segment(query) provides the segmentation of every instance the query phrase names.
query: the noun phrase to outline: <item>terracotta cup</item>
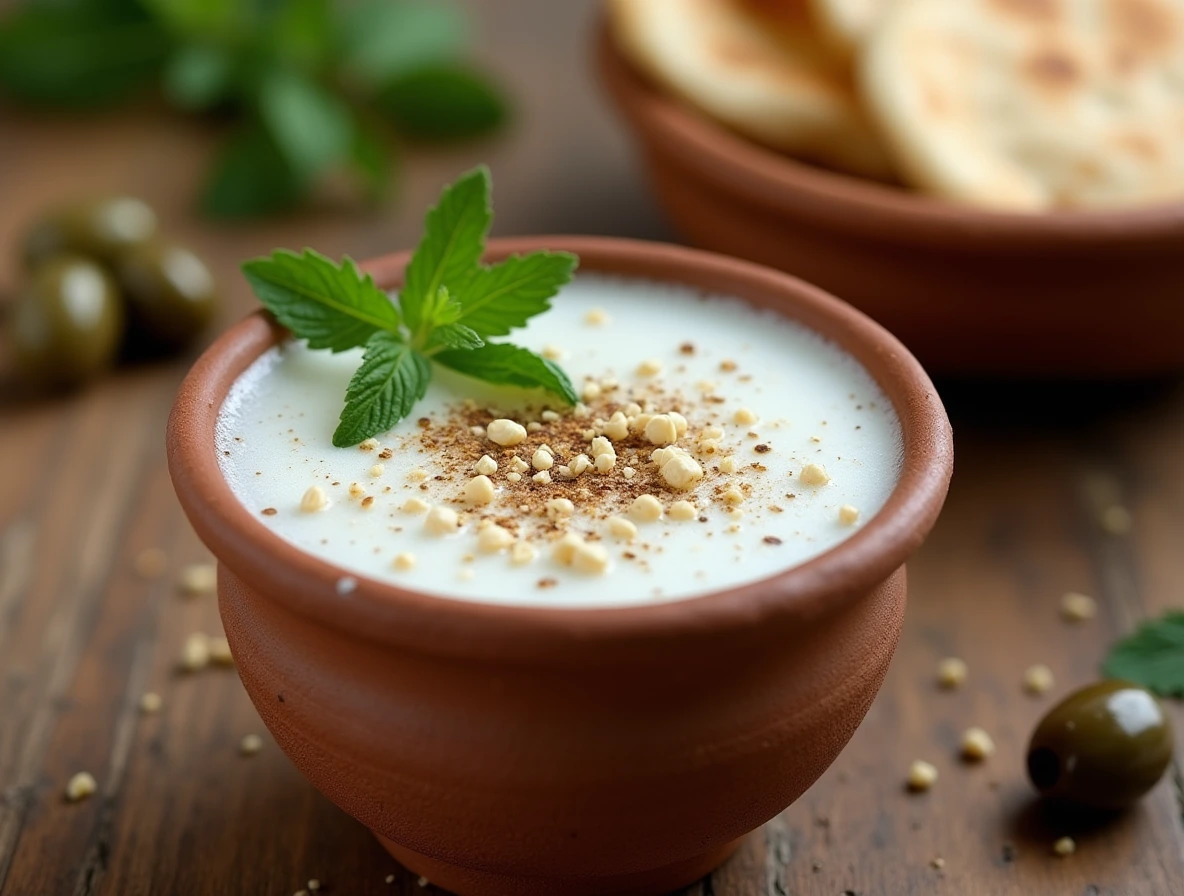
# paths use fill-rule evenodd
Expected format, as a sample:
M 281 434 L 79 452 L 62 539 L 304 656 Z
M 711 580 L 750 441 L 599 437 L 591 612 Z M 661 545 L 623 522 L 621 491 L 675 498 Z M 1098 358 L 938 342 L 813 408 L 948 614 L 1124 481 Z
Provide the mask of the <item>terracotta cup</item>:
M 693 244 L 787 270 L 844 298 L 894 332 L 930 370 L 955 373 L 1052 376 L 1129 376 L 1184 370 L 1184 201 L 1127 210 L 1005 214 L 931 199 L 900 187 L 861 179 L 802 163 L 751 142 L 684 105 L 643 78 L 625 63 L 603 29 L 597 51 L 603 83 L 639 143 L 654 191 L 677 229 Z
M 236 499 L 219 471 L 213 432 L 221 404 L 237 375 L 285 334 L 260 312 L 230 329 L 201 357 L 183 384 L 168 427 L 168 463 L 178 496 L 195 529 L 219 560 L 219 606 L 239 673 L 264 722 L 287 755 L 318 789 L 373 831 L 398 861 L 442 887 L 467 896 L 603 896 L 662 893 L 693 881 L 721 862 L 744 836 L 790 804 L 829 766 L 858 726 L 881 684 L 899 636 L 905 604 L 905 562 L 930 530 L 943 503 L 952 467 L 951 431 L 941 403 L 919 364 L 890 334 L 851 307 L 785 274 L 729 258 L 673 246 L 599 238 L 543 237 L 492 241 L 489 259 L 546 247 L 576 252 L 582 269 L 662 280 L 731 295 L 787 315 L 833 340 L 862 362 L 886 392 L 903 424 L 904 462 L 899 483 L 885 506 L 845 542 L 815 559 L 765 580 L 685 601 L 611 609 L 523 608 L 448 601 L 347 573 L 282 541 Z M 366 265 L 383 287 L 397 288 L 408 256 L 405 252 Z

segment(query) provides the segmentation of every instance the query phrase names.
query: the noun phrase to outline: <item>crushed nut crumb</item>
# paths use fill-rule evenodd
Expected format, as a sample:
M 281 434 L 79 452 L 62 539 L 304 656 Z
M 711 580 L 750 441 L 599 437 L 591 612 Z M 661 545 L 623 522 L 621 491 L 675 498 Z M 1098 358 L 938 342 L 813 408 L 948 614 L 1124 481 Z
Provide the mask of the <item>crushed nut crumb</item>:
M 204 563 L 187 565 L 179 573 L 178 586 L 181 594 L 186 597 L 195 597 L 213 594 L 216 590 L 217 584 L 217 573 L 216 568 L 213 564 Z
M 482 475 L 490 476 L 496 472 L 498 468 L 498 464 L 496 460 L 486 453 L 478 461 L 474 467 L 476 473 Z
M 683 522 L 695 520 L 697 513 L 697 509 L 692 502 L 685 500 L 679 500 L 672 504 L 668 511 L 668 515 L 671 520 Z
M 417 560 L 416 556 L 410 552 L 401 552 L 393 558 L 392 565 L 395 570 L 402 571 L 408 571 L 412 569 L 416 566 Z
M 608 519 L 607 523 L 609 532 L 611 536 L 619 540 L 630 541 L 636 537 L 637 533 L 637 527 L 629 520 L 619 516 L 613 516 Z
M 610 317 L 603 309 L 595 308 L 590 310 L 585 314 L 584 319 L 585 323 L 594 326 L 600 326 L 605 325 L 610 322 Z
M 844 504 L 839 509 L 838 517 L 840 524 L 848 526 L 853 525 L 859 520 L 860 511 L 852 505 Z
M 1061 614 L 1066 621 L 1077 622 L 1093 619 L 1096 614 L 1096 601 L 1092 598 L 1076 592 L 1068 592 L 1062 596 L 1060 606 Z
M 656 497 L 650 494 L 643 494 L 634 499 L 628 510 L 628 514 L 635 522 L 648 523 L 656 522 L 662 518 L 663 510 L 661 503 Z
M 65 798 L 71 802 L 79 802 L 94 794 L 97 789 L 97 782 L 89 772 L 78 772 L 70 778 L 65 789 Z
M 401 508 L 404 513 L 414 514 L 425 513 L 430 509 L 430 505 L 425 501 L 417 497 L 413 497 L 406 500 Z
M 939 685 L 946 689 L 955 689 L 961 686 L 966 680 L 968 676 L 968 666 L 961 658 L 950 657 L 941 660 L 938 665 L 937 678 Z
M 961 756 L 966 760 L 972 762 L 981 761 L 993 754 L 995 747 L 993 740 L 981 727 L 971 727 L 963 733 L 960 744 Z
M 485 475 L 478 475 L 469 480 L 464 489 L 464 498 L 469 504 L 478 505 L 485 505 L 490 503 L 495 495 L 495 489 L 489 477 Z
M 207 667 L 210 661 L 209 640 L 205 633 L 197 632 L 189 635 L 183 645 L 181 659 L 181 667 L 184 671 L 195 672 Z
M 514 421 L 504 418 L 499 418 L 490 422 L 486 428 L 486 434 L 490 441 L 504 447 L 509 447 L 522 443 L 527 437 L 527 431 L 525 427 Z
M 140 696 L 139 708 L 142 713 L 147 714 L 153 714 L 159 711 L 162 707 L 163 701 L 159 694 L 152 692 L 146 692 Z
M 1055 684 L 1053 672 L 1048 666 L 1041 664 L 1035 664 L 1025 670 L 1023 678 L 1023 689 L 1029 694 L 1038 696 L 1048 692 Z
M 907 778 L 908 789 L 915 792 L 923 792 L 931 788 L 938 778 L 938 772 L 935 766 L 922 760 L 915 760 L 910 766 Z
M 253 756 L 260 752 L 263 745 L 262 738 L 256 734 L 246 734 L 240 742 L 239 749 L 240 754 L 244 756 Z
M 1076 851 L 1076 843 L 1073 838 L 1066 836 L 1058 839 L 1053 846 L 1053 851 L 1055 855 L 1064 858 L 1073 855 Z
M 310 513 L 321 511 L 327 508 L 329 504 L 328 498 L 324 490 L 320 486 L 314 485 L 306 490 L 301 498 L 300 507 L 301 511 Z
M 168 559 L 163 550 L 154 547 L 143 550 L 136 555 L 133 564 L 136 573 L 139 577 L 149 580 L 158 578 L 167 571 Z
M 425 521 L 424 528 L 430 534 L 441 536 L 455 533 L 460 525 L 458 514 L 450 508 L 440 506 L 436 506 L 429 511 Z
M 799 477 L 802 482 L 807 485 L 818 486 L 823 486 L 831 482 L 830 477 L 823 466 L 815 463 L 809 463 L 804 466 L 800 473 Z

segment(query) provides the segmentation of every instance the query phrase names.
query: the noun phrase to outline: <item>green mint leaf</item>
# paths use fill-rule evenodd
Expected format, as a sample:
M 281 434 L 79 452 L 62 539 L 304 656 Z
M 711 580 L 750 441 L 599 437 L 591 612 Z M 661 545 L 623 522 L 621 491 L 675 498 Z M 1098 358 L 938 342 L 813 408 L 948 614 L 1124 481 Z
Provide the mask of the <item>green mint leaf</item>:
M 485 238 L 492 221 L 490 201 L 490 173 L 484 165 L 466 174 L 444 189 L 438 202 L 426 215 L 424 234 L 406 271 L 405 282 L 400 294 L 400 303 L 407 326 L 414 333 L 419 331 L 424 322 L 422 310 L 429 299 L 436 296 L 442 285 L 456 292 L 477 272 L 484 250 Z
M 353 124 L 351 112 L 344 102 L 311 79 L 295 71 L 277 70 L 265 77 L 260 86 L 258 99 L 261 117 L 270 134 L 298 180 L 307 183 L 332 165 L 349 157 L 353 142 Z
M 355 373 L 347 387 L 346 404 L 332 440 L 335 447 L 349 447 L 389 429 L 408 414 L 425 393 L 431 377 L 430 363 L 392 332 L 376 332 L 367 342 L 362 364 Z
M 454 323 L 460 319 L 462 311 L 461 305 L 452 298 L 447 286 L 440 286 L 432 297 L 423 303 L 420 310 L 421 320 L 425 328 L 433 328 L 448 325 Z
M 393 175 L 395 151 L 379 132 L 359 122 L 355 126 L 353 143 L 350 156 L 351 169 L 358 179 L 366 198 L 375 203 L 382 201 L 389 193 Z
M 470 351 L 486 344 L 478 333 L 463 324 L 455 323 L 449 323 L 435 328 L 432 332 L 427 345 L 429 349 L 438 347 L 448 349 Z
M 336 49 L 337 37 L 335 24 L 333 20 L 333 0 L 286 0 L 274 13 L 273 17 L 262 30 L 269 49 L 277 58 L 301 67 L 315 67 L 326 63 Z
M 482 347 L 470 350 L 446 351 L 434 355 L 433 359 L 444 366 L 461 373 L 490 383 L 544 389 L 560 397 L 569 405 L 575 405 L 579 398 L 570 380 L 558 365 L 523 348 L 507 344 L 487 344 Z
M 247 5 L 240 0 L 139 0 L 145 8 L 168 29 L 183 38 L 204 37 L 231 38 L 243 33 L 247 25 Z
M 374 89 L 409 71 L 430 64 L 454 58 L 460 53 L 467 37 L 464 16 L 455 6 L 436 0 L 364 0 L 345 9 L 343 25 L 344 39 L 343 61 L 346 77 Z
M 1171 611 L 1155 620 L 1144 623 L 1134 633 L 1119 641 L 1112 647 L 1103 664 L 1103 671 L 1109 677 L 1127 680 L 1141 685 L 1162 696 L 1184 697 L 1184 611 Z
M 441 64 L 433 64 L 407 73 L 387 84 L 376 100 L 376 104 L 390 119 L 400 133 L 407 137 L 426 140 L 456 140 L 469 138 L 492 131 L 502 124 L 507 116 L 507 108 L 503 96 L 485 77 L 464 68 Z
M 247 126 L 223 145 L 213 163 L 202 191 L 201 208 L 204 213 L 215 218 L 238 219 L 287 211 L 296 206 L 303 196 L 303 189 L 270 138 L 261 128 Z
M 530 318 L 550 309 L 550 299 L 570 281 L 579 259 L 571 253 L 538 251 L 525 256 L 515 255 L 494 266 L 481 268 L 455 296 L 463 309 L 458 319 L 484 337 L 507 335 L 513 328 L 524 326 Z
M 236 64 L 233 56 L 224 47 L 202 44 L 192 44 L 183 47 L 170 58 L 163 73 L 163 87 L 168 98 L 177 105 L 186 109 L 206 109 L 223 101 L 231 94 L 235 86 Z
M 400 323 L 398 310 L 387 295 L 375 285 L 371 277 L 360 273 L 353 261 L 346 257 L 340 265 L 307 248 L 301 256 L 286 250 L 275 251 L 271 256 L 245 262 L 242 269 L 257 297 L 272 314 L 298 338 L 306 340 L 310 348 L 327 349 L 336 352 L 368 344 L 376 333 L 385 331 L 395 333 Z
M 118 4 L 110 8 L 93 4 L 74 6 L 29 3 L 0 22 L 0 91 L 21 102 L 75 109 L 95 108 L 120 101 L 151 82 L 168 50 L 168 43 L 158 26 L 135 7 Z

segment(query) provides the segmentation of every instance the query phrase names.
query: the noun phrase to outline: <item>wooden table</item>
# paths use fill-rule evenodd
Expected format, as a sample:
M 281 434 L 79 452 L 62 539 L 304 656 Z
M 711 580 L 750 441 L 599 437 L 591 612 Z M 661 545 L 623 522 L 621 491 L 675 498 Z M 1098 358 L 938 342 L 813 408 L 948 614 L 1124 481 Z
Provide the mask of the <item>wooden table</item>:
M 1167 780 L 1134 811 L 1099 829 L 1044 815 L 1025 781 L 1022 756 L 1031 725 L 1058 694 L 1093 678 L 1107 644 L 1142 618 L 1176 602 L 1184 570 L 1184 387 L 1173 382 L 1145 386 L 1034 389 L 1017 384 L 942 384 L 957 429 L 958 469 L 944 518 L 910 569 L 912 601 L 902 642 L 884 689 L 849 748 L 813 789 L 749 840 L 737 858 L 688 891 L 696 896 L 934 894 L 1167 896 L 1184 892 L 1184 842 L 1179 795 Z M 431 893 L 393 863 L 365 830 L 309 787 L 267 736 L 232 670 L 182 676 L 174 670 L 187 633 L 220 631 L 215 601 L 177 597 L 175 570 L 208 557 L 184 521 L 165 473 L 164 420 L 187 360 L 122 372 L 74 399 L 0 407 L 0 889 L 7 896 L 291 894 L 313 877 L 340 894 Z M 412 242 L 422 210 L 443 182 L 478 160 L 489 161 L 495 174 L 499 233 L 590 232 L 669 237 L 585 63 L 593 3 L 549 0 L 471 1 L 486 39 L 484 56 L 517 96 L 518 118 L 507 134 L 485 143 L 406 159 L 400 202 L 386 212 L 357 214 L 333 208 L 247 227 L 214 227 L 190 216 L 191 194 L 210 147 L 210 134 L 189 121 L 139 113 L 87 121 L 41 120 L 7 111 L 0 126 L 0 244 L 9 245 L 29 218 L 55 197 L 119 189 L 137 193 L 157 204 L 169 229 L 214 261 L 229 298 L 222 324 L 252 305 L 236 263 L 279 245 L 366 257 Z M 987 728 L 999 746 L 996 756 L 974 768 L 956 759 L 958 736 L 970 724 Z M 1071 627 L 1057 616 L 1058 597 L 1069 589 L 1094 594 L 1101 604 L 1098 619 Z M 942 693 L 934 685 L 936 662 L 947 654 L 963 656 L 972 671 L 964 689 Z M 904 772 L 915 757 L 933 761 L 942 777 L 927 795 L 904 793 Z M 1052 667 L 1058 684 L 1044 699 L 1022 694 L 1020 676 L 1035 661 Z M 62 800 L 65 782 L 83 768 L 99 779 L 99 794 L 77 805 Z M 165 551 L 172 571 L 155 581 L 136 575 L 135 558 L 151 547 Z M 1111 503 L 1129 507 L 1135 523 L 1127 535 L 1106 534 L 1097 520 Z M 1065 832 L 1077 836 L 1080 850 L 1069 860 L 1053 857 L 1050 844 Z M 164 695 L 160 713 L 141 716 L 136 704 L 147 689 Z M 240 738 L 263 734 L 263 750 L 251 759 L 238 755 Z M 0 282 L 17 278 L 16 264 L 3 259 Z

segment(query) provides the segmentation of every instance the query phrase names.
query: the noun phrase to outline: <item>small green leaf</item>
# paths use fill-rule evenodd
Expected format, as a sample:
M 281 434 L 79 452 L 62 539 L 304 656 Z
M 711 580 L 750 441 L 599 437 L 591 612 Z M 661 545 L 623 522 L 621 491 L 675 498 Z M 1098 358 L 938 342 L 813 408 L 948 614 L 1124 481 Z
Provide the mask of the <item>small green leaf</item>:
M 355 124 L 353 145 L 351 151 L 351 168 L 359 178 L 367 198 L 374 202 L 379 202 L 385 198 L 390 189 L 394 164 L 395 150 L 379 132 L 360 123 Z
M 1109 677 L 1127 680 L 1144 686 L 1162 696 L 1184 697 L 1184 611 L 1173 611 L 1142 625 L 1132 634 L 1116 643 L 1103 663 L 1103 671 Z
M 558 365 L 523 348 L 507 344 L 487 344 L 482 347 L 470 350 L 440 352 L 433 357 L 439 363 L 458 372 L 490 383 L 519 386 L 526 388 L 542 388 L 560 397 L 568 404 L 574 405 L 580 399 L 568 377 Z
M 304 67 L 313 67 L 321 65 L 332 56 L 336 49 L 337 33 L 333 18 L 332 0 L 286 0 L 275 12 L 274 16 L 264 29 L 268 45 L 275 56 L 287 62 Z
M 204 187 L 201 201 L 202 211 L 213 217 L 230 219 L 251 217 L 290 210 L 298 204 L 303 195 L 303 186 L 297 179 L 269 136 L 258 126 L 248 126 L 224 144 L 213 164 Z
M 181 37 L 190 38 L 202 36 L 207 37 L 229 38 L 242 33 L 247 23 L 245 12 L 249 5 L 239 0 L 141 0 L 143 6 L 170 30 Z
M 473 72 L 457 66 L 436 64 L 410 72 L 389 83 L 376 100 L 377 106 L 388 115 L 400 133 L 408 137 L 429 140 L 449 140 L 470 138 L 497 128 L 505 119 L 507 111 L 504 99 L 488 80 Z
M 456 323 L 451 323 L 434 328 L 426 346 L 430 349 L 439 348 L 458 350 L 471 350 L 479 348 L 486 344 L 480 335 L 470 328 L 462 324 Z
M 186 109 L 206 109 L 229 97 L 235 85 L 235 59 L 224 47 L 204 44 L 191 44 L 181 48 L 169 59 L 164 72 L 163 86 L 168 98 L 177 105 Z
M 339 265 L 309 248 L 301 256 L 285 250 L 275 251 L 271 256 L 247 261 L 242 268 L 256 295 L 268 310 L 297 337 L 306 340 L 312 349 L 325 348 L 337 352 L 364 345 L 379 331 L 397 332 L 399 325 L 398 311 L 387 295 L 375 285 L 370 275 L 362 275 L 348 257 Z
M 435 297 L 442 285 L 459 294 L 465 284 L 478 270 L 492 216 L 490 204 L 490 173 L 484 165 L 466 174 L 444 189 L 438 202 L 426 215 L 424 234 L 406 271 L 405 283 L 400 295 L 400 303 L 407 326 L 415 333 L 422 325 L 422 310 L 429 297 Z
M 462 308 L 461 321 L 485 337 L 507 335 L 512 328 L 524 326 L 532 317 L 550 309 L 550 300 L 571 278 L 579 259 L 571 253 L 538 251 L 525 256 L 515 255 L 494 266 L 482 268 L 455 296 Z
M 347 447 L 388 430 L 408 414 L 425 393 L 431 377 L 430 363 L 393 333 L 377 332 L 367 342 L 362 364 L 352 378 L 347 389 L 346 404 L 332 440 L 335 447 Z
M 347 8 L 345 24 L 344 68 L 351 78 L 375 88 L 416 68 L 454 58 L 461 51 L 466 39 L 465 18 L 455 6 L 437 0 L 365 0 Z
M 25 6 L 0 22 L 0 91 L 22 102 L 76 109 L 99 107 L 122 100 L 151 81 L 168 50 L 168 42 L 157 25 L 138 10 L 87 5 L 80 7 L 33 4 Z
M 294 71 L 278 70 L 265 77 L 260 87 L 258 99 L 261 117 L 278 148 L 298 180 L 307 183 L 333 164 L 348 158 L 353 142 L 352 115 L 345 103 L 311 79 Z

